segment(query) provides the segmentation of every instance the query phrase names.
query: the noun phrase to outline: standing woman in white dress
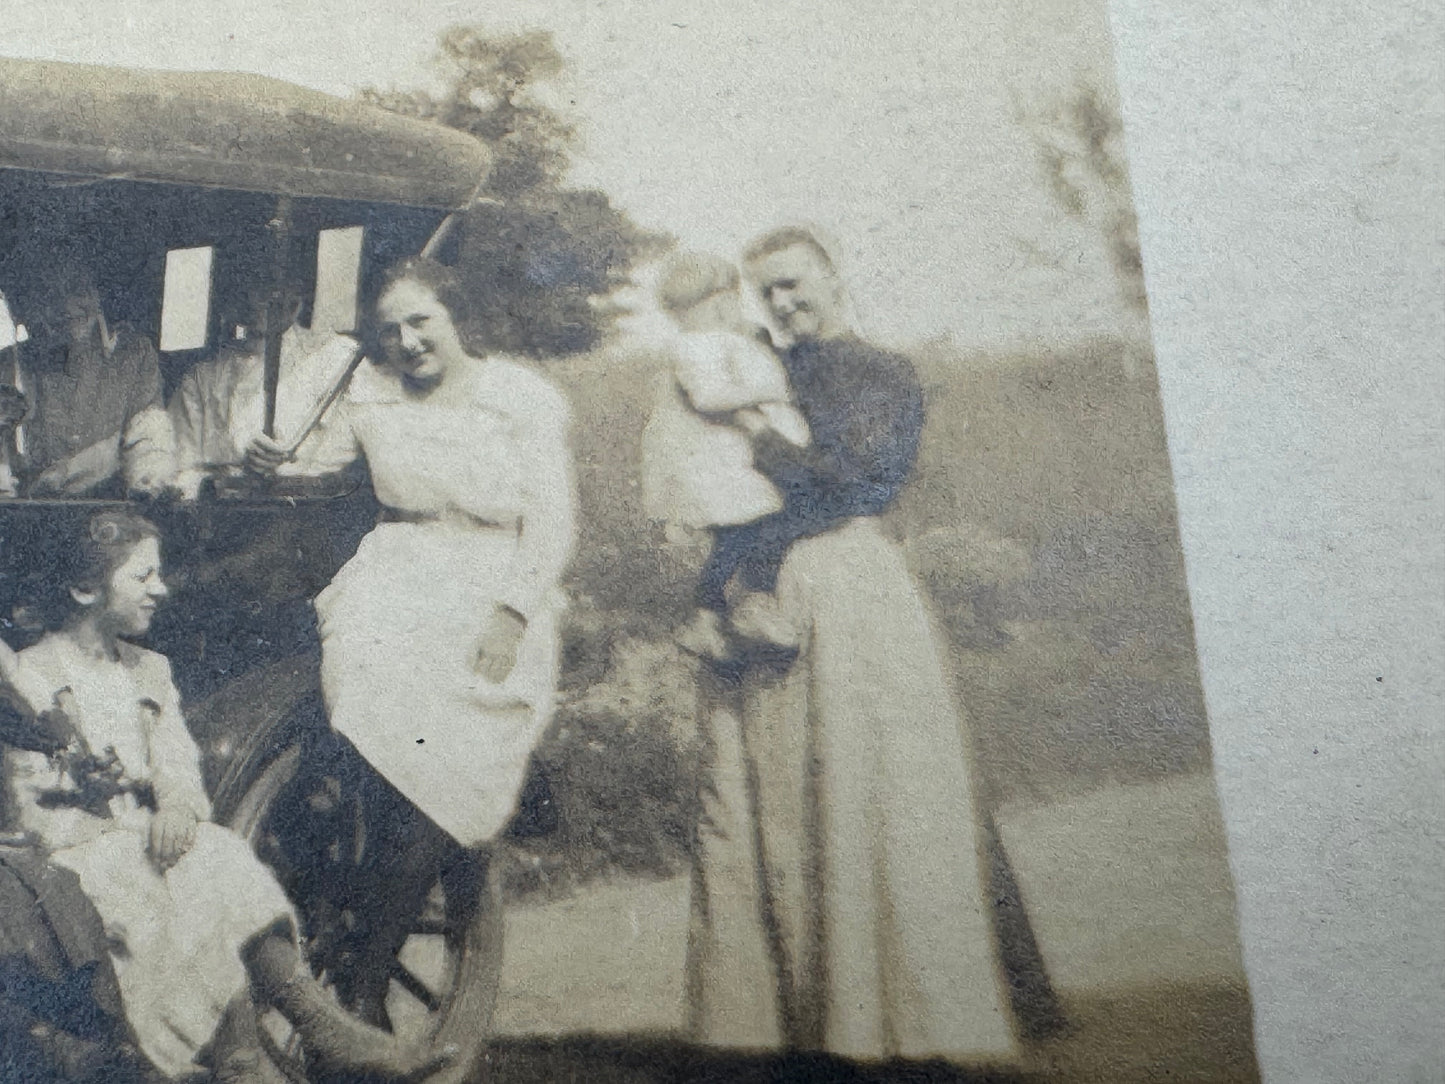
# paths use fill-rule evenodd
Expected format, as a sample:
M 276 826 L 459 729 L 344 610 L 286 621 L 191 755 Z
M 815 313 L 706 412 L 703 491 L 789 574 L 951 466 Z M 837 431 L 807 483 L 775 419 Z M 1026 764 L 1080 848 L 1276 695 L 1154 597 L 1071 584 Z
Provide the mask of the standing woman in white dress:
M 376 300 L 375 317 L 380 357 L 360 366 L 329 422 L 333 438 L 340 433 L 366 462 L 383 515 L 316 602 L 322 642 L 322 685 L 330 722 L 395 789 L 463 847 L 480 847 L 496 838 L 513 815 L 533 749 L 550 719 L 557 679 L 561 576 L 573 550 L 575 496 L 569 452 L 570 411 L 562 394 L 547 379 L 520 362 L 468 351 L 458 329 L 466 323 L 465 295 L 452 269 L 419 257 L 402 263 L 387 275 Z M 274 471 L 285 455 L 276 443 L 260 437 L 247 452 L 252 467 Z

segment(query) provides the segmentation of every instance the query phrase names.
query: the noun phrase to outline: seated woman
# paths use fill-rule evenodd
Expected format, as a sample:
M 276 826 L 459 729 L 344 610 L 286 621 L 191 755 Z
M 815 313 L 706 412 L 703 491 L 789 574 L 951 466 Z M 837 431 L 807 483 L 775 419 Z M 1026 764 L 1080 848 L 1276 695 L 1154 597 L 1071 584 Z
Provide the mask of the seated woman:
M 399 1077 L 436 1067 L 421 1065 L 395 1038 L 348 1015 L 311 975 L 300 954 L 290 905 L 280 886 L 239 837 L 212 822 L 198 767 L 198 751 L 184 724 L 168 661 L 130 641 L 146 632 L 165 595 L 158 531 L 148 521 L 125 511 L 93 515 L 74 549 L 59 626 L 19 655 L 0 643 L 0 690 L 40 726 L 63 727 L 66 749 L 51 756 L 12 744 L 4 752 L 4 783 L 19 826 L 35 839 L 51 863 L 73 872 L 104 923 L 125 1015 L 141 1050 L 168 1078 L 184 1078 L 209 1061 L 223 1080 L 279 1081 L 260 1051 L 253 995 L 275 1006 L 294 1024 L 316 1063 L 345 1072 Z
M 359 368 L 331 418 L 335 432 L 351 434 L 354 452 L 367 466 L 382 518 L 315 601 L 321 639 L 321 679 L 326 709 L 339 747 L 359 754 L 376 771 L 361 773 L 369 814 L 367 874 L 389 887 L 365 922 L 377 928 L 397 928 L 424 901 L 404 895 L 407 882 L 423 894 L 439 872 L 495 892 L 492 859 L 519 805 L 531 757 L 551 718 L 559 665 L 559 624 L 565 597 L 560 582 L 574 545 L 575 502 L 568 404 L 561 390 L 531 366 L 486 349 L 491 328 L 473 318 L 473 299 L 453 269 L 417 257 L 387 273 L 375 301 L 376 357 Z M 254 470 L 272 470 L 288 458 L 277 442 L 258 437 L 247 453 Z M 487 905 L 475 919 L 491 946 L 500 946 L 500 907 Z M 488 983 L 498 981 L 500 957 L 493 956 Z M 472 1033 L 487 1026 L 485 1014 L 474 1021 Z
M 532 752 L 549 722 L 557 682 L 559 617 L 565 601 L 560 582 L 574 545 L 575 495 L 570 452 L 570 407 L 560 390 L 532 367 L 475 346 L 468 294 L 453 269 L 418 257 L 389 270 L 374 304 L 381 360 L 362 365 L 330 416 L 338 450 L 349 436 L 352 458 L 364 458 L 383 516 L 316 601 L 322 642 L 321 678 L 331 724 L 403 795 L 462 847 L 483 847 L 496 839 L 513 816 Z M 273 472 L 290 459 L 280 444 L 261 436 L 248 448 L 248 461 L 257 471 Z
M 30 496 L 94 496 L 122 490 L 154 494 L 167 485 L 173 472 L 173 435 L 164 407 L 158 356 L 151 341 L 125 324 L 112 327 L 107 323 L 93 279 L 83 265 L 62 257 L 49 266 L 36 284 L 26 308 L 31 334 L 20 375 L 30 411 L 22 424 L 23 468 Z

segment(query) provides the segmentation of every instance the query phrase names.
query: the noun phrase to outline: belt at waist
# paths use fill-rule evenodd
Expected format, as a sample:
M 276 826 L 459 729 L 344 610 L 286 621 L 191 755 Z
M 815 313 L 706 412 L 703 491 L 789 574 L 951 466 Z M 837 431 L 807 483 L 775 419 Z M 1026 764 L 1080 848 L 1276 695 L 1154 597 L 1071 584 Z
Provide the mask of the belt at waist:
M 377 517 L 378 523 L 411 523 L 415 524 L 436 523 L 459 525 L 480 530 L 490 530 L 512 534 L 520 533 L 521 519 L 502 520 L 483 517 L 458 509 L 450 509 L 434 512 L 426 512 L 383 507 Z

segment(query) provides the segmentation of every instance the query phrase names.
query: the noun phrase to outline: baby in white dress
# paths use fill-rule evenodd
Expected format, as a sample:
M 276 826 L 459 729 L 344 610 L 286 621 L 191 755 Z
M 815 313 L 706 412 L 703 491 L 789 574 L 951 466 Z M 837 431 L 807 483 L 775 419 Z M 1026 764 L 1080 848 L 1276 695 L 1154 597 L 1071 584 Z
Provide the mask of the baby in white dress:
M 646 492 L 652 514 L 672 528 L 707 530 L 714 542 L 696 589 L 698 616 L 682 637 L 683 646 L 702 654 L 718 655 L 726 651 L 719 618 L 726 608 L 724 589 L 755 543 L 758 523 L 782 509 L 782 498 L 774 484 L 754 467 L 750 435 L 768 428 L 800 448 L 810 443 L 808 424 L 791 402 L 786 372 L 761 333 L 749 327 L 743 313 L 739 272 L 734 265 L 714 257 L 684 254 L 667 265 L 657 289 L 658 306 L 671 318 L 677 332 L 671 345 L 671 362 L 646 431 L 644 450 Z

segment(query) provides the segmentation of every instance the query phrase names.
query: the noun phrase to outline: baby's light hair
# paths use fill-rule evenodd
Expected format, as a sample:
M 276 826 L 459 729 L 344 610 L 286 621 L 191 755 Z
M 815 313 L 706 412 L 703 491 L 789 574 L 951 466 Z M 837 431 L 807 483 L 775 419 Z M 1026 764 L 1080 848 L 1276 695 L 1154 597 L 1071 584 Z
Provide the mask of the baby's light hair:
M 795 247 L 803 247 L 813 252 L 830 271 L 837 271 L 836 262 L 814 228 L 798 225 L 787 225 L 772 230 L 755 239 L 746 249 L 743 256 L 744 262 L 750 264 L 776 252 Z
M 671 258 L 662 270 L 656 290 L 657 303 L 668 315 L 683 312 L 717 295 L 740 290 L 740 274 L 736 265 L 720 257 L 702 253 L 681 253 Z

